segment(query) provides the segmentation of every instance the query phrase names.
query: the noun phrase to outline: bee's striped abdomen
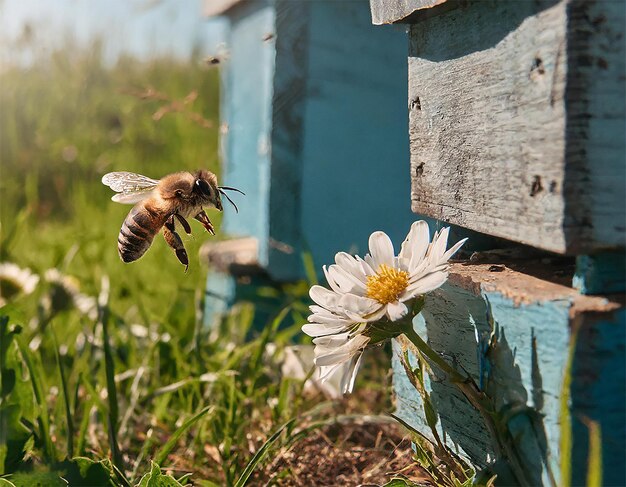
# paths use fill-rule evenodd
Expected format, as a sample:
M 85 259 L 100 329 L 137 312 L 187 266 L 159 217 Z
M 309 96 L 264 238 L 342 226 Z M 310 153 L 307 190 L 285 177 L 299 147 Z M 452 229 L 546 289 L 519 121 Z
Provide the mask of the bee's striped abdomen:
M 149 248 L 156 234 L 162 226 L 162 222 L 157 221 L 156 215 L 149 211 L 144 204 L 137 204 L 129 213 L 123 223 L 118 238 L 118 251 L 121 259 L 126 263 L 132 262 L 140 258 Z

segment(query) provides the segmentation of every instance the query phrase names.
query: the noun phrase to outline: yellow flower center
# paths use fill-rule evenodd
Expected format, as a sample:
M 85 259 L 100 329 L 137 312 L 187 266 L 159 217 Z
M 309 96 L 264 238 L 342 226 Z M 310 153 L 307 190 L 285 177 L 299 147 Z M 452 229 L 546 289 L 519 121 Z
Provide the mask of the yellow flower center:
M 387 304 L 398 300 L 401 293 L 407 288 L 409 281 L 409 275 L 406 271 L 402 271 L 388 266 L 381 263 L 375 275 L 367 276 L 367 297 L 374 299 L 383 304 Z

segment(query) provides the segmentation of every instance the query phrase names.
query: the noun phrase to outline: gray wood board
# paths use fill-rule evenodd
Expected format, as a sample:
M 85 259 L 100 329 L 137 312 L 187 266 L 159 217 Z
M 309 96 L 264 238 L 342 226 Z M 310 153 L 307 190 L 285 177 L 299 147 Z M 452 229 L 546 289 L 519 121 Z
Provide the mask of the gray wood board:
M 407 22 L 414 18 L 414 14 L 419 11 L 425 11 L 439 5 L 446 3 L 447 0 L 370 0 L 370 6 L 372 17 L 372 23 L 376 25 Z
M 623 246 L 625 238 L 624 219 L 624 135 L 605 141 L 604 126 L 614 135 L 624 126 L 623 40 L 617 36 L 624 17 L 612 2 L 599 2 L 590 20 L 586 3 L 546 2 L 487 2 L 471 4 L 410 26 L 409 71 L 409 119 L 413 211 L 481 232 L 561 253 L 571 253 Z M 603 50 L 603 57 L 596 53 L 589 55 L 594 50 Z M 615 9 L 610 20 L 606 9 Z

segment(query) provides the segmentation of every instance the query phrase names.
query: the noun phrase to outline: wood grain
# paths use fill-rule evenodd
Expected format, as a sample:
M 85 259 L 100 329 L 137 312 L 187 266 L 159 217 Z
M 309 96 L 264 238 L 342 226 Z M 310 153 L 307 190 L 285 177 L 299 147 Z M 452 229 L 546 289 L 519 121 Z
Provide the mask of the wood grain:
M 613 2 L 476 2 L 410 26 L 409 71 L 409 120 L 413 211 L 478 231 L 560 253 L 577 253 L 624 247 L 626 240 L 624 192 L 626 181 L 624 166 L 624 137 L 615 135 L 624 127 L 624 44 L 618 34 L 625 15 Z M 614 135 L 609 141 L 603 129 Z M 588 4 L 594 4 L 595 10 L 590 13 Z
M 409 22 L 415 19 L 414 15 L 416 12 L 429 10 L 438 5 L 441 5 L 451 0 L 370 0 L 370 6 L 372 17 L 372 23 L 376 25 Z

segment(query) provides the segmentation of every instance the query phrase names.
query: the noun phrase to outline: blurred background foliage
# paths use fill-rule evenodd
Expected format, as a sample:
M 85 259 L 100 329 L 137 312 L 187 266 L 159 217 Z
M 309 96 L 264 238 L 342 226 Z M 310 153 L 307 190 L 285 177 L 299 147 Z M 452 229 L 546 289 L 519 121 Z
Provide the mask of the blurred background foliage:
M 192 223 L 195 237 L 185 239 L 192 264 L 186 276 L 172 252 L 158 236 L 145 258 L 127 267 L 117 256 L 117 233 L 130 206 L 110 202 L 111 191 L 100 183 L 100 178 L 106 172 L 124 170 L 138 172 L 156 178 L 172 172 L 205 167 L 217 173 L 218 74 L 195 56 L 189 61 L 163 57 L 142 61 L 124 55 L 110 67 L 103 61 L 101 40 L 85 47 L 66 41 L 66 45 L 37 60 L 28 67 L 14 66 L 5 68 L 0 75 L 0 181 L 1 261 L 12 261 L 42 273 L 48 268 L 61 266 L 63 271 L 76 276 L 91 294 L 95 293 L 93 286 L 106 271 L 115 283 L 113 301 L 119 312 L 143 306 L 150 318 L 162 317 L 185 290 L 188 303 L 193 301 L 193 290 L 203 286 L 206 273 L 197 260 L 198 247 L 209 237 L 199 224 Z M 212 210 L 210 216 L 218 225 L 221 217 Z M 188 314 L 178 317 L 182 321 L 190 320 Z M 194 307 L 181 306 L 181 312 Z

